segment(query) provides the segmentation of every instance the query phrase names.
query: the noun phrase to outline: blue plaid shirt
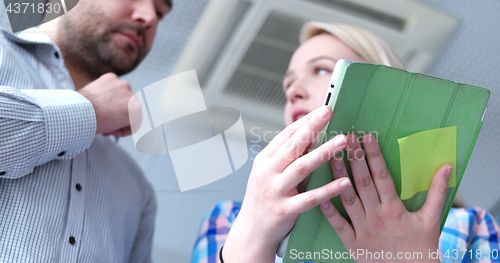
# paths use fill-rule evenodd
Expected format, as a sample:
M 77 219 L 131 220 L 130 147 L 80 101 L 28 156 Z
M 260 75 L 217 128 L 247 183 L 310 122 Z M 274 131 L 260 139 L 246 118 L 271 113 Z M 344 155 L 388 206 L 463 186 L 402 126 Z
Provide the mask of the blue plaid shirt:
M 477 207 L 475 208 L 469 208 L 451 209 L 440 237 L 439 250 L 439 257 L 442 263 L 455 262 L 460 262 L 464 263 L 469 262 L 485 263 L 490 262 L 500 262 L 500 249 L 499 245 L 500 233 L 500 229 L 492 216 L 482 209 Z M 203 219 L 198 236 L 193 250 L 191 263 L 214 263 L 218 262 L 218 254 L 226 239 L 228 233 L 241 208 L 242 203 L 234 201 L 225 201 L 217 204 Z M 278 258 L 276 262 L 282 262 Z
M 34 29 L 15 35 L 0 29 L 0 262 L 150 262 L 156 203 L 153 190 L 131 158 L 123 151 L 111 139 L 95 134 L 96 125 L 95 114 L 91 103 L 74 90 L 74 86 L 57 46 L 40 30 Z

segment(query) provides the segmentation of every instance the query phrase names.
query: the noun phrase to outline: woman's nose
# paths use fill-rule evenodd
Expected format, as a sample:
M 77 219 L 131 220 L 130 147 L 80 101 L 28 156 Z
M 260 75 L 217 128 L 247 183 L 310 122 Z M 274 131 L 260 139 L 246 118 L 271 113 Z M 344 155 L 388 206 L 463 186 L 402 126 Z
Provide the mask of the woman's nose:
M 309 98 L 307 90 L 305 86 L 304 80 L 296 80 L 287 90 L 286 95 L 288 100 L 292 103 L 294 103 L 299 100 L 304 100 Z

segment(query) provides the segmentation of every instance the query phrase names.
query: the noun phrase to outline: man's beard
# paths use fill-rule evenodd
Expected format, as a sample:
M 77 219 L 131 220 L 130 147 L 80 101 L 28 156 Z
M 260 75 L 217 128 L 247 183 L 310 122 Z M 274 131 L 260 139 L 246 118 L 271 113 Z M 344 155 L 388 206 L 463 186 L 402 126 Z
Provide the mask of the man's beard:
M 89 78 L 96 79 L 106 73 L 112 72 L 120 76 L 134 70 L 147 53 L 145 46 L 144 30 L 140 24 L 123 22 L 108 22 L 105 18 L 104 14 L 95 8 L 90 8 L 85 12 L 81 12 L 72 16 L 65 16 L 60 26 L 58 37 L 58 43 L 65 60 L 86 73 Z M 121 31 L 135 32 L 142 41 L 142 44 L 138 49 L 128 42 L 126 50 L 116 44 L 113 39 L 114 34 Z

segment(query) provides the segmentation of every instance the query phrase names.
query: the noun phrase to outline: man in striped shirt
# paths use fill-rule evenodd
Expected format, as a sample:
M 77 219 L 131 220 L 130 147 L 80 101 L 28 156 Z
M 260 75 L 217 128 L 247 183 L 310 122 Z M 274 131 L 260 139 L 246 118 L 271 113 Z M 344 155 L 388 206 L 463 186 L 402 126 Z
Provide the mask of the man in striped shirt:
M 30 29 L 17 35 L 0 29 L 0 262 L 151 262 L 151 246 L 156 208 L 155 194 L 138 167 L 107 135 L 124 136 L 131 134 L 128 112 L 128 103 L 133 94 L 128 83 L 116 77 L 134 69 L 144 58 L 152 46 L 159 20 L 171 10 L 172 0 L 80 0 L 79 4 L 67 14 L 36 29 Z

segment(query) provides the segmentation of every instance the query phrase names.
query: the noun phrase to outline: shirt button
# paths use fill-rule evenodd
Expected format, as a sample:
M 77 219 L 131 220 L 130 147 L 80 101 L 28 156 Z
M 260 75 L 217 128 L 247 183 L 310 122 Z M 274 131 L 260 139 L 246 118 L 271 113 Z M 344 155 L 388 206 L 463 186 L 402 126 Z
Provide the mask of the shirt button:
M 55 52 L 54 55 L 56 59 L 59 59 L 59 53 L 57 52 Z
M 2 176 L 6 174 L 6 171 L 1 171 L 0 174 L 0 176 Z
M 70 236 L 69 239 L 69 243 L 72 245 L 74 245 L 76 242 L 75 238 L 72 236 Z
M 67 152 L 63 151 L 59 153 L 58 156 L 61 157 L 64 155 L 65 155 L 65 153 Z
M 81 184 L 77 183 L 76 185 L 76 189 L 79 191 L 83 190 L 82 189 L 82 188 Z

